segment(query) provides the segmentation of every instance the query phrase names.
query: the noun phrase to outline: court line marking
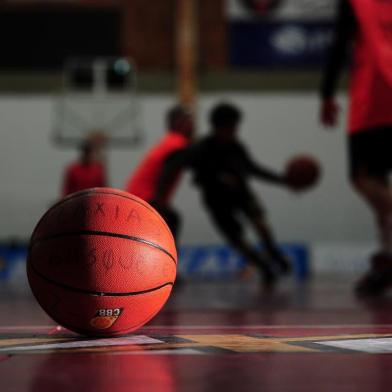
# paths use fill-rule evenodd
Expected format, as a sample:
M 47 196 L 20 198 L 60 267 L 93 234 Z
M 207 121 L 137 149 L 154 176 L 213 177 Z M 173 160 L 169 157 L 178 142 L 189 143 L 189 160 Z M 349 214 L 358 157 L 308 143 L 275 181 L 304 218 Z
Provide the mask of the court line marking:
M 375 354 L 392 353 L 392 337 L 381 337 L 379 338 L 358 339 L 336 340 L 325 341 L 319 342 L 314 342 L 318 344 L 340 349 L 344 349 L 356 351 L 364 353 Z
M 145 326 L 139 329 L 142 330 L 146 330 L 165 329 L 169 330 L 186 329 L 214 330 L 219 329 L 271 329 L 323 329 L 327 328 L 334 329 L 345 329 L 368 328 L 392 328 L 392 324 L 358 324 L 342 325 L 336 324 L 326 325 L 322 324 L 310 325 L 287 325 L 281 324 L 283 325 L 248 325 L 250 326 L 242 325 L 238 326 L 234 325 L 167 325 Z M 57 327 L 54 325 L 27 325 L 25 326 L 0 326 L 0 331 L 19 330 L 52 330 Z M 58 330 L 66 330 L 65 328 L 61 328 Z
M 13 352 L 32 351 L 43 350 L 66 349 L 70 349 L 75 348 L 80 349 L 94 347 L 104 347 L 128 345 L 136 345 L 159 344 L 165 343 L 163 341 L 143 335 L 136 335 L 127 337 L 87 340 L 76 340 L 54 343 L 20 345 L 0 348 L 0 352 Z

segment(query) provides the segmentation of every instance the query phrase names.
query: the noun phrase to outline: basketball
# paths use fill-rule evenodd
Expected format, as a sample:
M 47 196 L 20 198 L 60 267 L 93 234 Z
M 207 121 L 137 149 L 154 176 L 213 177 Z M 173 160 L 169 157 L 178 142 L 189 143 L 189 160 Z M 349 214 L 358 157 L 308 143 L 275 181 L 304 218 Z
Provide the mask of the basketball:
M 165 222 L 157 212 L 147 203 L 133 195 L 116 189 L 106 188 L 93 188 L 70 195 L 57 203 L 46 212 L 35 227 L 30 241 L 27 264 L 27 273 L 31 290 L 41 306 L 52 319 L 68 329 L 81 334 L 96 336 L 113 336 L 128 333 L 141 327 L 157 314 L 169 297 L 176 275 L 177 254 L 173 237 Z
M 314 157 L 307 155 L 299 155 L 289 160 L 286 166 L 285 172 L 286 174 L 286 178 L 289 184 L 300 190 L 307 189 L 315 185 L 318 181 L 320 177 L 321 173 L 321 168 L 319 162 Z

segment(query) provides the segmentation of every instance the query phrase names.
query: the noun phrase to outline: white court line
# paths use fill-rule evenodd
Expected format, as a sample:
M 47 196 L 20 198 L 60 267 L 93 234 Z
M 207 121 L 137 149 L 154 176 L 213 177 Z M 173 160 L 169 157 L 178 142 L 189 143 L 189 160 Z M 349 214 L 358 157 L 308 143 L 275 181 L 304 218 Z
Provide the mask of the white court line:
M 146 330 L 165 329 L 169 330 L 186 329 L 215 330 L 218 329 L 290 329 L 324 329 L 328 328 L 335 329 L 346 329 L 369 328 L 392 328 L 392 324 L 355 324 L 345 325 L 335 324 L 327 325 L 329 324 L 303 325 L 283 325 L 248 325 L 250 326 L 243 325 L 239 326 L 233 325 L 168 325 L 146 326 L 140 328 L 139 330 Z M 43 330 L 52 330 L 57 326 L 49 325 L 38 326 L 36 325 L 32 326 L 26 325 L 28 326 L 0 326 L 0 331 L 8 331 L 12 330 L 16 331 Z M 66 330 L 65 328 L 59 330 Z
M 88 340 L 74 340 L 69 342 L 55 343 L 42 344 L 22 346 L 0 348 L 0 352 L 5 352 L 34 351 L 45 350 L 81 348 L 91 348 L 115 346 L 137 345 L 154 344 L 159 344 L 164 342 L 147 336 L 141 335 L 134 335 L 136 336 L 125 337 Z
M 343 349 L 353 350 L 366 353 L 375 354 L 392 353 L 392 338 L 371 338 L 369 339 L 362 339 L 334 341 L 330 341 L 316 342 L 316 343 L 321 345 Z

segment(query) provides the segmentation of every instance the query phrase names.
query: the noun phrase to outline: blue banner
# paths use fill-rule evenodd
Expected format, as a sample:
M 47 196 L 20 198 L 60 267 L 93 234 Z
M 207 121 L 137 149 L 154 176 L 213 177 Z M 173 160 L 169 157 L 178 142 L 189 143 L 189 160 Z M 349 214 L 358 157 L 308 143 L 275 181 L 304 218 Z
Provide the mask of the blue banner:
M 182 277 L 188 279 L 214 280 L 219 279 L 232 279 L 238 277 L 240 272 L 246 264 L 246 261 L 236 252 L 231 248 L 225 245 L 182 245 L 179 249 L 178 274 Z M 26 286 L 26 268 L 27 246 L 14 246 L 0 245 L 0 284 L 5 284 L 16 286 Z M 283 244 L 281 249 L 291 263 L 294 277 L 298 280 L 303 280 L 307 278 L 309 274 L 309 253 L 307 245 L 297 244 Z
M 232 67 L 241 68 L 268 68 L 272 69 L 303 68 L 320 68 L 324 63 L 327 53 L 328 47 L 331 41 L 333 32 L 333 24 L 328 22 L 304 22 L 298 23 L 294 22 L 290 23 L 284 22 L 263 22 L 241 21 L 229 23 L 228 41 L 229 45 L 229 63 Z
M 27 247 L 23 245 L 0 245 L 0 282 L 8 282 L 21 280 L 25 281 L 26 270 L 25 263 L 27 255 Z
M 229 247 L 224 245 L 212 245 L 208 246 L 180 246 L 179 253 L 178 272 L 180 276 L 185 278 L 210 279 L 229 279 L 237 277 L 246 264 L 246 261 L 239 254 Z M 305 280 L 309 275 L 309 253 L 307 245 L 297 244 L 283 244 L 281 249 L 291 263 L 294 277 L 298 280 Z

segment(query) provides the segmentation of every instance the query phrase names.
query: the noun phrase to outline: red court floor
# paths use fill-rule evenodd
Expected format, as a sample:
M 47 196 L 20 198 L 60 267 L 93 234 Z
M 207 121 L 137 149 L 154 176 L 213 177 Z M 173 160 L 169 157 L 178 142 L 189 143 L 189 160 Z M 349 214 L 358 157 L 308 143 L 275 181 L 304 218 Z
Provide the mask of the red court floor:
M 332 392 L 392 391 L 392 297 L 368 301 L 358 300 L 351 294 L 352 282 L 325 277 L 302 284 L 282 281 L 274 293 L 261 292 L 255 283 L 192 283 L 176 288 L 167 305 L 155 319 L 137 332 L 124 337 L 109 339 L 90 339 L 77 336 L 54 325 L 26 292 L 11 292 L 4 288 L 0 290 L 0 391 L 92 391 L 96 392 L 139 391 L 259 391 Z

